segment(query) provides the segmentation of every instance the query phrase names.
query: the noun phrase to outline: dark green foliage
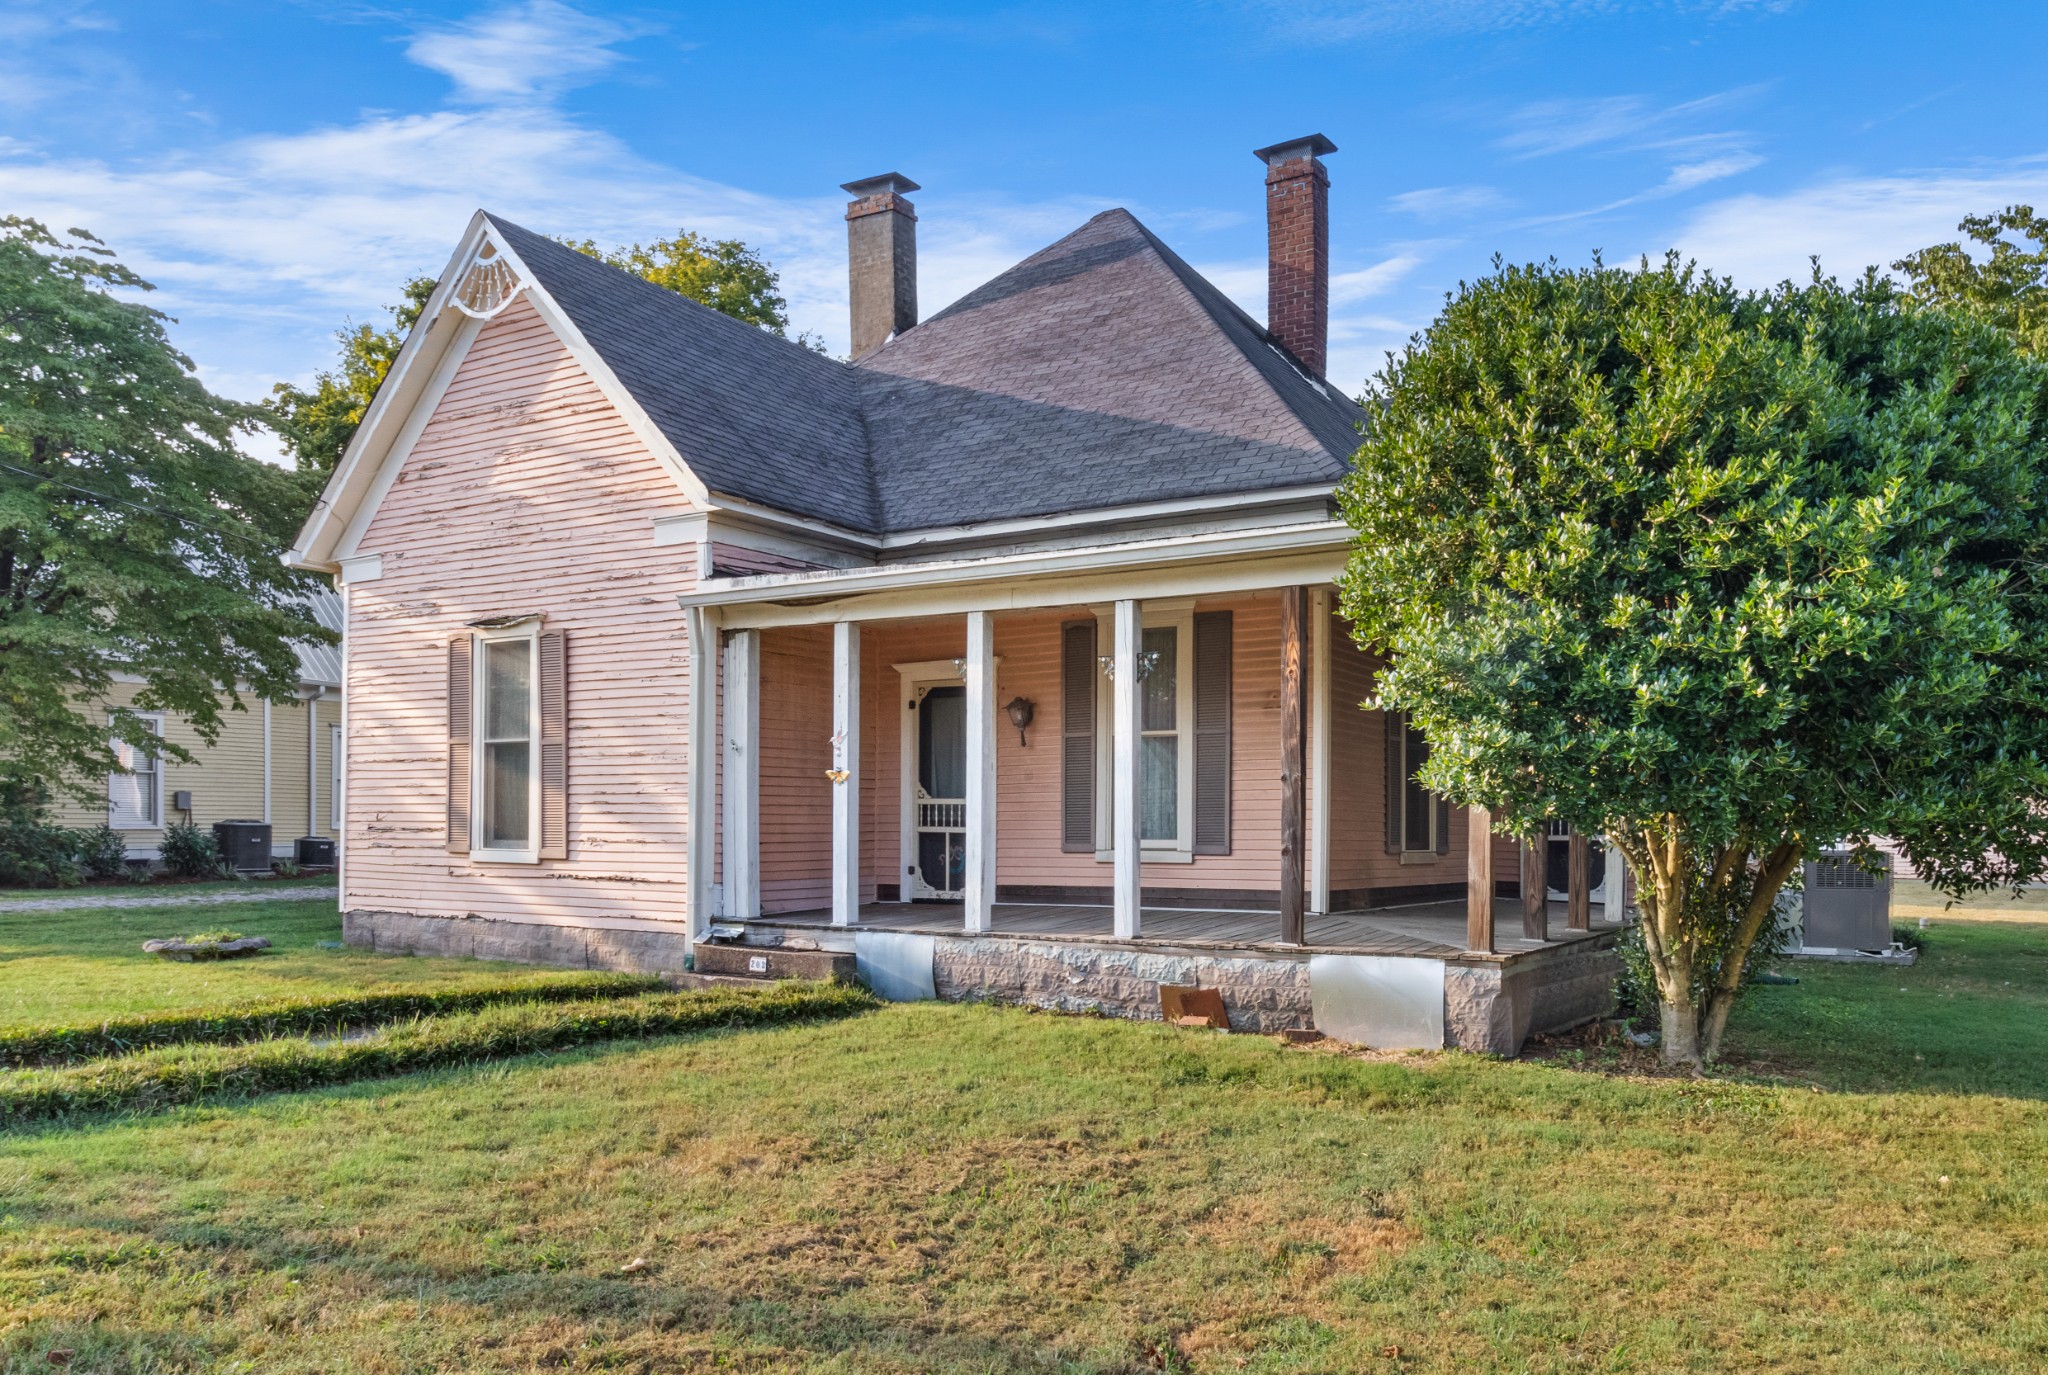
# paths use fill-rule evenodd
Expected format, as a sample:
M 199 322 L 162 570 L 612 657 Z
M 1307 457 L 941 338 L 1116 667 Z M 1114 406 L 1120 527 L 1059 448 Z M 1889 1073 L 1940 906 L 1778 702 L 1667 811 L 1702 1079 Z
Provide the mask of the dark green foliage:
M 1649 953 L 1664 995 L 1666 1049 L 1679 1059 L 1710 1055 L 1779 889 L 1803 857 L 1832 842 L 1894 835 L 1921 871 L 1949 891 L 2023 883 L 2048 871 L 2048 553 L 2048 367 L 1979 319 L 1914 307 L 1876 278 L 1745 293 L 1671 260 L 1636 270 L 1511 267 L 1459 290 L 1434 326 L 1389 366 L 1368 399 L 1373 420 L 1341 499 L 1358 538 L 1342 593 L 1361 640 L 1393 652 L 1380 692 L 1432 738 L 1427 784 L 1524 832 L 1551 817 L 1612 838 L 1638 873 Z
M 227 1043 L 337 1031 L 343 1028 L 470 1011 L 509 1002 L 551 1003 L 609 999 L 656 991 L 664 986 L 656 976 L 624 973 L 531 974 L 467 987 L 335 996 L 274 999 L 256 1003 L 131 1016 L 93 1023 L 51 1027 L 0 1028 L 0 1065 L 14 1067 L 72 1062 L 129 1054 L 157 1047 L 198 1042 Z M 236 938 L 231 932 L 212 932 L 191 936 L 189 940 Z
M 715 240 L 683 228 L 670 238 L 601 251 L 592 240 L 562 240 L 570 247 L 708 307 L 781 337 L 788 329 L 787 304 L 779 289 L 779 276 L 771 264 L 742 240 Z M 820 344 L 801 334 L 797 341 L 822 352 Z
M 341 350 L 336 370 L 319 372 L 310 391 L 279 382 L 264 405 L 277 429 L 290 444 L 301 470 L 323 479 L 336 465 L 437 284 L 432 277 L 416 277 L 404 284 L 402 302 L 387 308 L 393 323 L 384 330 L 368 324 L 353 324 L 335 333 Z
M 216 876 L 220 861 L 216 840 L 211 832 L 189 822 L 177 822 L 165 826 L 160 848 L 161 859 L 167 871 L 176 876 L 191 878 Z
M 629 1038 L 741 1028 L 851 1015 L 880 1006 L 865 990 L 834 984 L 787 984 L 765 992 L 713 990 L 579 1004 L 511 1003 L 465 1014 L 431 1017 L 394 1027 L 366 1040 L 321 1045 L 299 1037 L 228 1045 L 183 1046 L 65 1068 L 21 1070 L 0 1083 L 0 1122 L 22 1123 L 87 1113 L 154 1111 L 186 1103 L 302 1089 Z
M 127 872 L 125 836 L 106 825 L 97 826 L 72 832 L 76 859 L 81 872 L 88 879 L 106 880 L 123 877 Z
M 242 694 L 284 701 L 298 680 L 293 641 L 333 642 L 300 604 L 314 581 L 280 563 L 310 495 L 302 477 L 242 454 L 236 440 L 258 425 L 255 409 L 210 394 L 165 333 L 166 316 L 124 296 L 150 287 L 83 230 L 56 236 L 33 220 L 0 216 L 0 777 L 43 782 L 87 802 L 104 800 L 104 777 L 119 766 L 110 737 L 153 754 L 188 760 L 189 749 L 152 733 L 137 712 L 168 711 L 185 718 L 204 745 L 218 738 L 224 705 L 243 706 Z M 103 708 L 117 671 L 143 680 L 127 707 Z
M 74 835 L 47 819 L 48 794 L 38 779 L 0 777 L 0 886 L 56 887 L 76 884 L 80 878 Z
M 1931 247 L 1893 263 L 1894 269 L 1906 274 L 1908 295 L 1919 303 L 1980 318 L 2011 335 L 2024 349 L 2036 355 L 2048 355 L 2048 221 L 2027 205 L 2014 205 L 1994 215 L 1966 217 L 1958 226 L 1964 237 L 1990 253 L 1979 259 L 1959 240 Z

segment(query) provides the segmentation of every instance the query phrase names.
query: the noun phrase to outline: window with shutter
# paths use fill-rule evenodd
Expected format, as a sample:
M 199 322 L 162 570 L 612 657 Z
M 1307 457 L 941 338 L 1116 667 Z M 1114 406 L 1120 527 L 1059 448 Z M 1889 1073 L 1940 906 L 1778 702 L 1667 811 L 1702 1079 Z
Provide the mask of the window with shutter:
M 1194 854 L 1222 855 L 1231 853 L 1230 791 L 1231 787 L 1233 621 L 1230 611 L 1198 613 L 1193 619 L 1194 651 Z
M 451 638 L 448 648 L 447 673 L 447 728 L 448 736 L 446 849 L 452 853 L 468 853 L 471 847 L 472 728 L 474 636 L 466 632 Z
M 1062 851 L 1092 853 L 1096 850 L 1095 784 L 1097 767 L 1096 754 L 1097 678 L 1096 625 L 1092 620 L 1066 623 L 1062 628 Z
M 544 857 L 565 857 L 566 835 L 564 736 L 563 649 L 560 633 L 541 635 L 536 619 L 490 626 L 475 633 L 470 667 L 469 748 L 469 853 L 474 860 L 530 864 Z M 551 841 L 556 854 L 546 854 Z
M 1450 808 L 1448 802 L 1423 787 L 1416 777 L 1428 760 L 1429 744 L 1423 733 L 1411 726 L 1403 713 L 1383 712 L 1386 804 L 1385 850 L 1391 854 L 1429 856 L 1449 853 Z

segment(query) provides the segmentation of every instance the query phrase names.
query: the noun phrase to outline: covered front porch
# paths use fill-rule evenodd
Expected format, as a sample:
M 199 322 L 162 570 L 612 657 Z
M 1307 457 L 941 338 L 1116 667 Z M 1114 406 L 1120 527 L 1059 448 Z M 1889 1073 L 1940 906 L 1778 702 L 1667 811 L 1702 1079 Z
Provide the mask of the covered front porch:
M 1402 721 L 1367 709 L 1379 662 L 1353 645 L 1334 604 L 1342 539 L 1319 531 L 1324 548 L 1244 550 L 1232 559 L 1192 560 L 1181 546 L 1159 553 L 1170 567 L 1003 572 L 1004 559 L 975 560 L 941 578 L 914 566 L 717 578 L 686 598 L 693 682 L 721 689 L 693 694 L 690 710 L 690 813 L 718 823 L 690 828 L 691 938 L 911 956 L 936 996 L 998 997 L 1156 1017 L 1159 986 L 1180 982 L 1236 989 L 1250 1026 L 1310 1025 L 1310 972 L 1404 967 L 1435 984 L 1448 1010 L 1472 987 L 1486 1022 L 1493 1000 L 1519 1001 L 1506 1030 L 1449 1040 L 1497 1050 L 1544 1023 L 1545 980 L 1573 985 L 1557 1016 L 1595 1005 L 1589 969 L 1608 972 L 1621 887 L 1582 836 L 1497 837 L 1485 812 L 1451 808 L 1414 782 L 1428 744 Z

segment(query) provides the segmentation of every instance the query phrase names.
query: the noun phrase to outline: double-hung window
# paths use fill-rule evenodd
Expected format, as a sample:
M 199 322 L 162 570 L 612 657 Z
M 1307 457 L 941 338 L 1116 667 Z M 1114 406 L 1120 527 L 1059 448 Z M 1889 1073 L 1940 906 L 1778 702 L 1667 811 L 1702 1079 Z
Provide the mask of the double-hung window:
M 162 826 L 162 784 L 161 761 L 158 756 L 125 740 L 115 739 L 109 742 L 120 768 L 108 775 L 109 825 L 118 830 L 152 829 Z M 137 717 L 152 734 L 162 736 L 163 720 L 159 714 Z
M 537 761 L 540 732 L 538 635 L 533 625 L 507 631 L 480 633 L 475 639 L 475 780 L 472 811 L 475 828 L 471 851 L 475 858 L 530 862 L 538 858 L 537 826 L 540 812 L 540 778 Z
M 1139 811 L 1141 848 L 1152 861 L 1192 858 L 1194 815 L 1194 722 L 1192 604 L 1173 608 L 1145 607 L 1138 659 L 1140 731 Z M 1114 681 L 1105 671 L 1099 685 L 1100 738 L 1097 835 L 1098 859 L 1109 860 L 1113 843 L 1112 802 Z M 1099 644 L 1113 644 L 1113 621 L 1102 615 Z

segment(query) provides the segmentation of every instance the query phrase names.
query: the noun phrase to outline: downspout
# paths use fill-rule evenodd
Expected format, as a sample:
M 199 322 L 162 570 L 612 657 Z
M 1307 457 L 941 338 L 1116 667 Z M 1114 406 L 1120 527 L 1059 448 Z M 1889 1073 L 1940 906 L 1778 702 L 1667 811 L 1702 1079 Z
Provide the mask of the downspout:
M 307 808 L 308 826 L 305 834 L 316 837 L 319 833 L 317 823 L 317 809 L 318 729 L 317 704 L 327 690 L 323 687 L 315 687 L 307 700 L 308 716 L 308 779 Z
M 272 822 L 273 749 L 272 704 L 267 697 L 262 704 L 262 746 L 263 750 L 262 819 L 266 826 Z

